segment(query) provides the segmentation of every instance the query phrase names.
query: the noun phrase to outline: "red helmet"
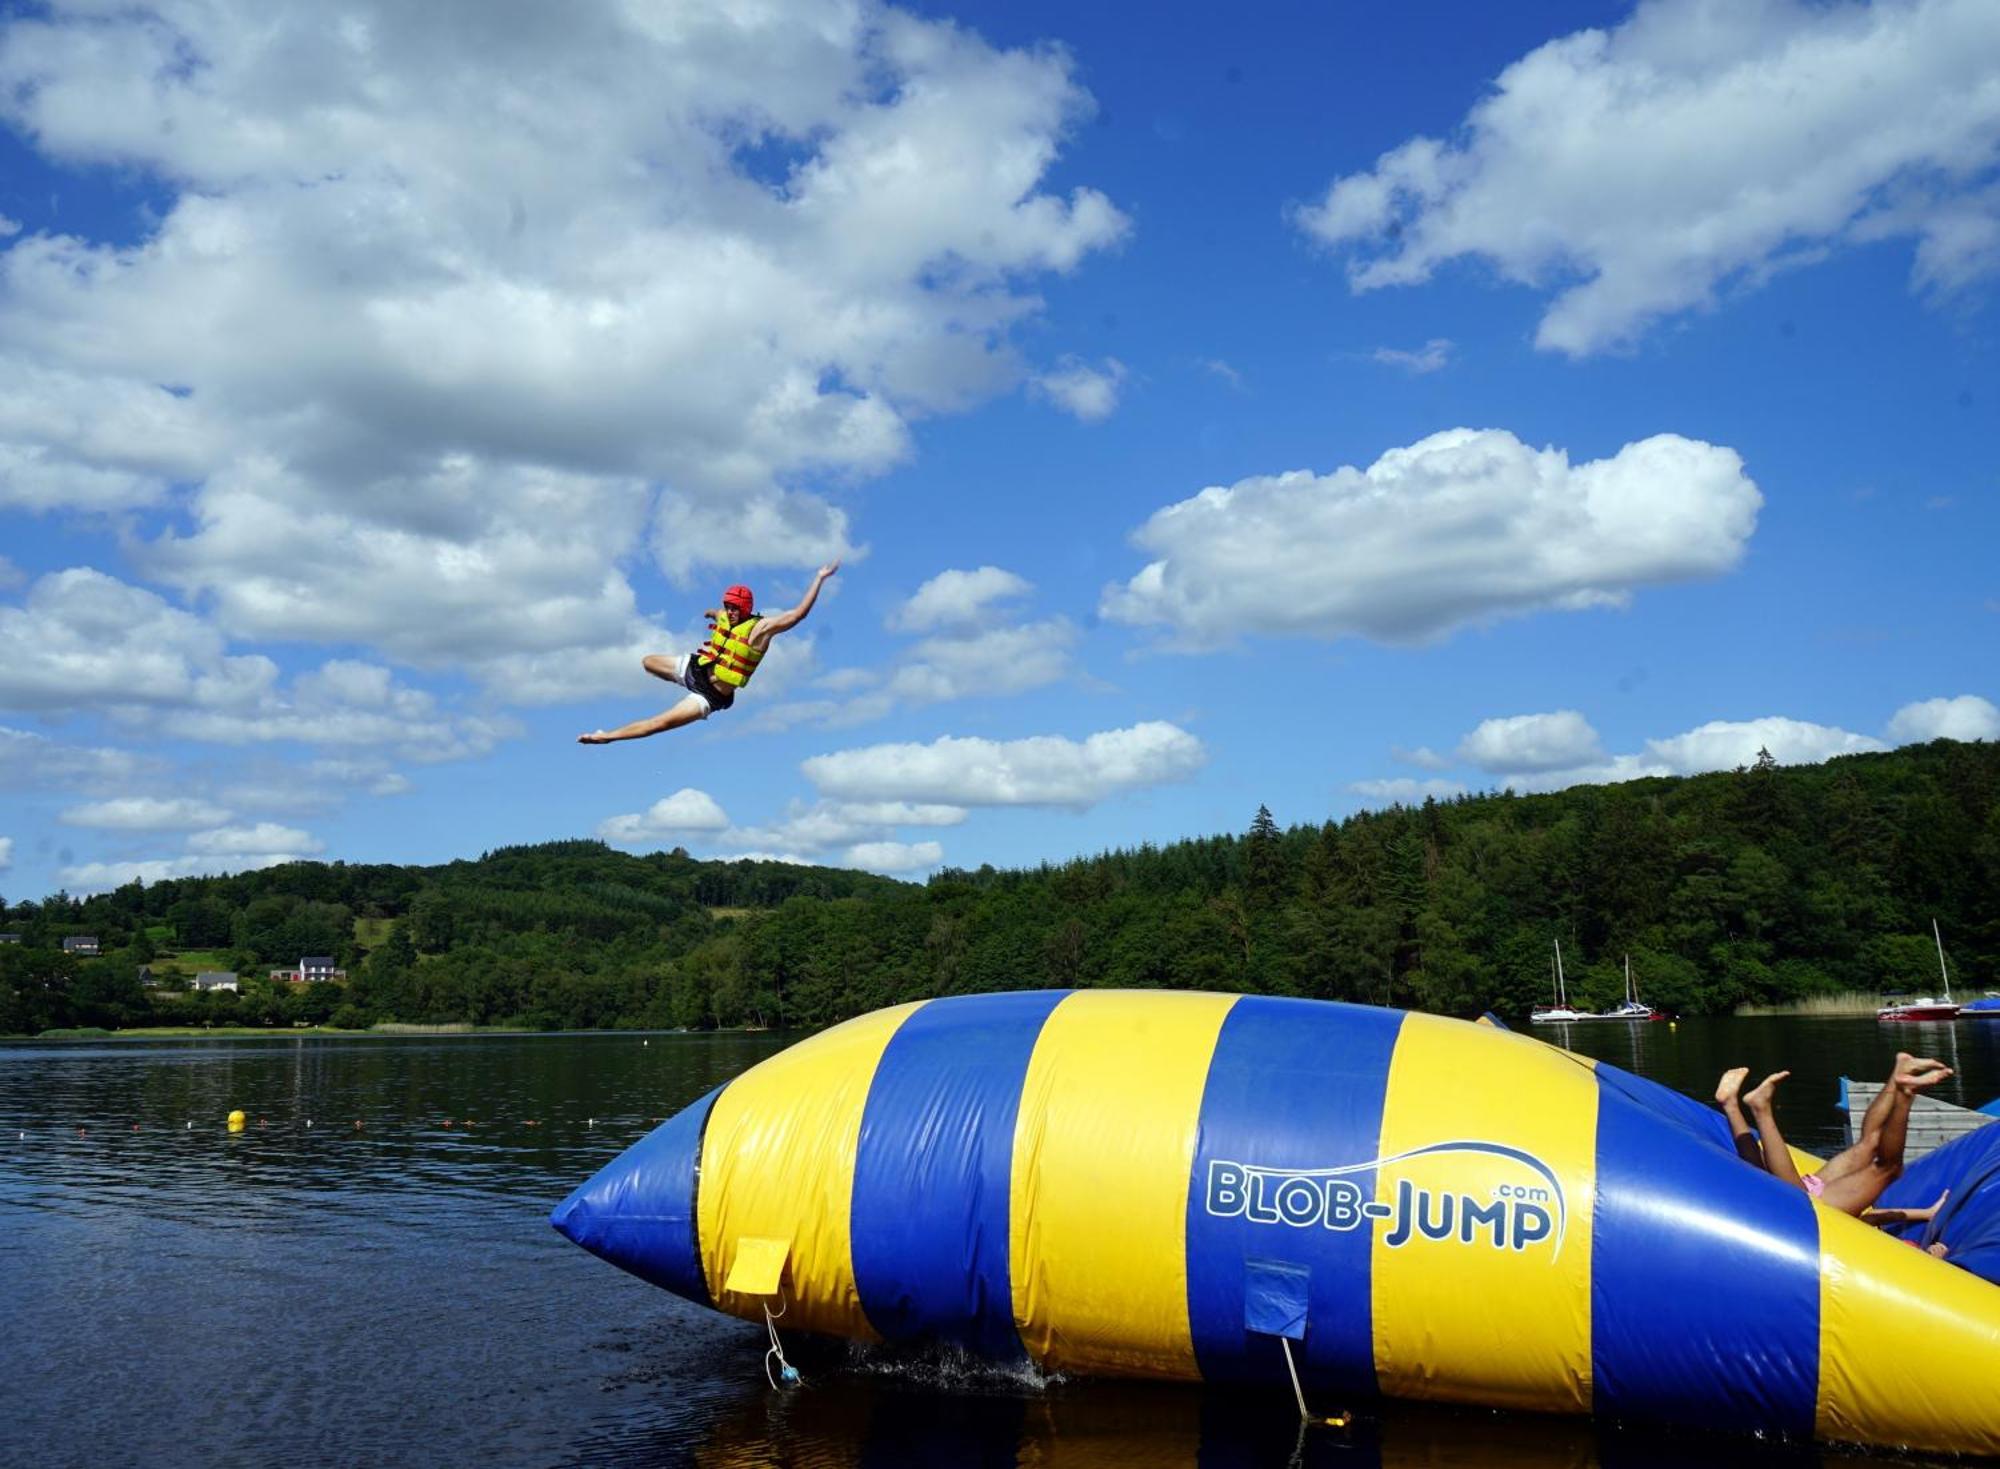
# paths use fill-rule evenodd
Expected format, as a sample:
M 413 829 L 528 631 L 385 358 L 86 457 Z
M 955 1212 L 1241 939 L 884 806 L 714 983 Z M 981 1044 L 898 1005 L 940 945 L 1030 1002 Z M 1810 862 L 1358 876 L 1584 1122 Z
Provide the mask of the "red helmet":
M 754 609 L 754 595 L 749 587 L 739 584 L 728 587 L 723 594 L 722 603 L 724 607 L 738 613 L 747 613 Z

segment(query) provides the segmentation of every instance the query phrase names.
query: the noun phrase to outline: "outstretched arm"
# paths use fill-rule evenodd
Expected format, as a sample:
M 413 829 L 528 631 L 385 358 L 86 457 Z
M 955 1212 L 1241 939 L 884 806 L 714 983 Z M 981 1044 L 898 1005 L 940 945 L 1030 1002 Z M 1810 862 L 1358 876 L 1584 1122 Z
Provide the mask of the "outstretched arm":
M 784 612 L 759 620 L 752 631 L 751 642 L 754 647 L 764 648 L 772 637 L 795 626 L 810 613 L 825 582 L 839 570 L 840 562 L 836 560 L 821 567 L 816 573 L 807 591 L 796 606 Z
M 1930 1222 L 1951 1195 L 1947 1188 L 1932 1204 L 1919 1208 L 1909 1208 L 1865 1209 L 1860 1216 L 1863 1222 L 1881 1227 Z

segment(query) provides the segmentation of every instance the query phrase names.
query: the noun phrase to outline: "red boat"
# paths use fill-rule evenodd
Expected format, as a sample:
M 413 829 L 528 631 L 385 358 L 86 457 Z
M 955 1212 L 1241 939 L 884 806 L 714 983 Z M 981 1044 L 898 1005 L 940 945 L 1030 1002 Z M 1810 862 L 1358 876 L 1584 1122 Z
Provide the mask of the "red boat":
M 1954 1022 L 1962 1007 L 1950 997 L 1949 976 L 1942 947 L 1941 935 L 1935 918 L 1933 924 L 1944 988 L 1944 998 L 1940 1000 L 1928 997 L 1892 1003 L 1877 1010 L 1878 1021 L 1891 1022 Z
M 1891 1022 L 1946 1022 L 1955 1020 L 1961 1007 L 1954 1002 L 1926 997 L 1887 1005 L 1877 1010 L 1878 1021 Z

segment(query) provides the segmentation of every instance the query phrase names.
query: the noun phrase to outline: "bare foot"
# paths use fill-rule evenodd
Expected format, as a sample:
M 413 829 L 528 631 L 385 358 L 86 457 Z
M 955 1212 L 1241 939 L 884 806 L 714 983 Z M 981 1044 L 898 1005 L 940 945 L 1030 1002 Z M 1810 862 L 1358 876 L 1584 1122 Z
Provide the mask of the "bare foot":
M 1937 1060 L 1910 1056 L 1900 1052 L 1890 1081 L 1907 1093 L 1913 1094 L 1936 1085 L 1952 1076 L 1954 1072 Z
M 1754 1111 L 1767 1111 L 1771 1107 L 1777 1086 L 1792 1074 L 1786 1070 L 1773 1073 L 1767 1077 L 1750 1092 L 1743 1095 L 1742 1102 L 1747 1109 Z
M 1715 1101 L 1719 1104 L 1725 1105 L 1739 1098 L 1742 1086 L 1748 1075 L 1749 1067 L 1736 1067 L 1726 1071 L 1719 1080 L 1715 1094 Z
M 578 736 L 577 743 L 588 745 L 599 745 L 611 742 L 608 736 L 602 729 Z
M 1946 1258 L 1949 1253 L 1949 1248 L 1943 1241 L 1938 1241 L 1927 1247 L 1926 1252 L 1932 1256 L 1941 1260 Z

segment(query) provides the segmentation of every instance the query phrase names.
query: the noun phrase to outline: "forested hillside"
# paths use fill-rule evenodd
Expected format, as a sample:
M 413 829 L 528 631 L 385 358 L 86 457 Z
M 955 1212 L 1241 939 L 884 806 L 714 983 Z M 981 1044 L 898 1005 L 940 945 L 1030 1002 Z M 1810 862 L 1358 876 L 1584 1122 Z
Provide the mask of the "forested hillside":
M 23 940 L 0 948 L 0 1033 L 89 1024 L 469 1022 L 539 1026 L 817 1026 L 889 1002 L 940 994 L 1035 986 L 1154 986 L 1255 991 L 1389 1003 L 1456 1014 L 1523 1013 L 1547 994 L 1551 940 L 1562 939 L 1574 995 L 1594 1005 L 1616 997 L 1623 955 L 1652 1003 L 1689 1014 L 1850 989 L 1929 989 L 1937 975 L 1930 923 L 1940 921 L 1962 990 L 2000 987 L 2000 746 L 1943 742 L 1816 764 L 1581 788 L 1544 796 L 1486 795 L 1282 828 L 1261 810 L 1246 832 L 1093 856 L 1027 870 L 945 870 L 921 887 L 860 873 L 759 862 L 699 862 L 680 852 L 630 856 L 585 840 L 507 849 L 434 868 L 311 863 L 0 906 L 0 930 Z M 275 985 L 261 976 L 306 954 L 333 954 L 350 972 L 345 984 Z M 177 977 L 199 964 L 243 973 L 243 995 L 176 994 Z M 97 936 L 102 958 L 60 953 L 63 936 Z M 140 964 L 168 977 L 160 990 L 140 987 Z

